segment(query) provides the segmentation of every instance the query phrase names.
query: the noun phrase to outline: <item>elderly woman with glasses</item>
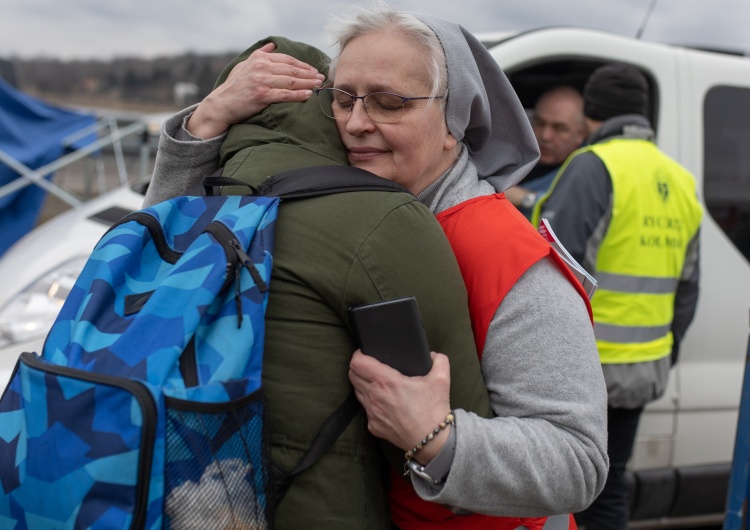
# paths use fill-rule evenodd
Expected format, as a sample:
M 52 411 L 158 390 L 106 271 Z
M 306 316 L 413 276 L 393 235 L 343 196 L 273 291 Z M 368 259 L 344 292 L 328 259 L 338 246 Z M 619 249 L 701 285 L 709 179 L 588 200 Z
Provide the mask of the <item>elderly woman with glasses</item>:
M 350 164 L 403 185 L 437 216 L 457 257 L 468 292 L 472 326 L 494 417 L 490 420 L 452 406 L 446 389 L 434 387 L 432 378 L 408 378 L 358 351 L 351 360 L 349 377 L 367 413 L 369 431 L 404 450 L 406 479 L 391 471 L 391 511 L 394 523 L 402 529 L 440 527 L 453 528 L 568 528 L 568 514 L 586 508 L 603 488 L 607 472 L 606 439 L 606 395 L 586 298 L 558 257 L 500 192 L 519 182 L 539 157 L 536 142 L 522 107 L 501 69 L 481 44 L 458 24 L 427 16 L 380 8 L 361 11 L 332 28 L 339 52 L 329 68 L 332 84 L 323 86 L 325 76 L 310 66 L 265 46 L 237 65 L 222 84 L 185 118 L 182 138 L 195 140 L 182 145 L 196 163 L 189 169 L 177 157 L 163 158 L 154 179 L 162 189 L 166 167 L 179 168 L 187 181 L 212 172 L 217 166 L 217 143 L 228 128 L 273 103 L 319 99 L 323 113 L 334 121 Z M 433 371 L 448 379 L 447 362 L 434 363 Z M 177 139 L 163 139 L 177 153 Z M 541 517 L 522 522 L 516 517 Z

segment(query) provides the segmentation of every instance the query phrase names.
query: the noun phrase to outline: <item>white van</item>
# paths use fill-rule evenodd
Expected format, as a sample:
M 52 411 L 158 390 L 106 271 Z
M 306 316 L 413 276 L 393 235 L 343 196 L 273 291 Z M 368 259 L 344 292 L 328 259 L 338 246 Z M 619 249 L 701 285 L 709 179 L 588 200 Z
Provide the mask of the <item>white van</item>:
M 706 212 L 701 234 L 701 295 L 695 319 L 685 338 L 665 396 L 648 407 L 643 415 L 632 463 L 632 528 L 721 520 L 725 507 L 748 338 L 748 309 L 750 305 L 750 79 L 750 58 L 668 46 L 590 30 L 566 28 L 538 30 L 484 41 L 506 73 L 525 106 L 531 110 L 538 95 L 551 86 L 563 83 L 582 88 L 589 74 L 600 65 L 614 61 L 628 63 L 641 69 L 650 81 L 652 94 L 651 117 L 660 147 L 694 173 Z M 128 189 L 100 198 L 89 209 L 70 213 L 18 244 L 0 260 L 0 389 L 4 386 L 21 350 L 41 351 L 45 324 L 31 318 L 38 327 L 36 333 L 27 333 L 31 322 L 20 322 L 37 308 L 60 302 L 60 295 L 49 287 L 71 284 L 83 260 L 69 261 L 76 256 L 83 258 L 105 231 L 112 214 L 138 208 L 142 197 Z
M 540 93 L 556 84 L 568 84 L 581 89 L 594 68 L 615 61 L 638 67 L 647 77 L 651 87 L 651 118 L 660 148 L 694 173 L 706 212 L 701 232 L 701 291 L 697 313 L 681 347 L 680 359 L 672 373 L 669 386 L 663 398 L 647 407 L 642 419 L 631 464 L 631 517 L 633 527 L 680 522 L 682 518 L 722 519 L 725 507 L 748 340 L 748 312 L 750 300 L 750 57 L 675 47 L 590 30 L 567 28 L 546 28 L 494 40 L 480 36 L 508 76 L 525 107 L 531 109 Z

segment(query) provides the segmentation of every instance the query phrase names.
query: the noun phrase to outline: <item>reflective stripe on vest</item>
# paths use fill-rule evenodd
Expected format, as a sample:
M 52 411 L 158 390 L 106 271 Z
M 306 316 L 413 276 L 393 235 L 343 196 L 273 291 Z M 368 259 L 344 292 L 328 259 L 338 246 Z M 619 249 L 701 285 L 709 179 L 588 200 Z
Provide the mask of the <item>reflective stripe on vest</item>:
M 664 278 L 631 276 L 611 273 L 597 272 L 596 278 L 600 289 L 607 291 L 614 291 L 622 293 L 670 295 L 666 300 L 669 304 L 674 304 L 672 295 L 676 290 L 679 281 L 675 278 Z M 671 326 L 667 325 L 650 326 L 646 325 L 617 325 L 595 322 L 594 329 L 597 340 L 615 343 L 630 344 L 651 342 L 659 340 L 669 334 Z
M 687 247 L 697 232 L 702 215 L 702 208 L 696 196 L 694 177 L 676 162 L 659 151 L 653 143 L 645 140 L 616 138 L 578 150 L 575 155 L 590 150 L 604 163 L 612 182 L 612 218 L 597 252 L 594 270 L 588 271 L 598 280 L 598 288 L 591 301 L 594 312 L 595 332 L 601 360 L 603 364 L 646 362 L 660 359 L 670 354 L 673 341 L 671 327 L 674 311 L 674 297 L 684 264 Z M 540 200 L 534 211 L 533 220 L 538 225 L 542 206 L 562 174 L 572 155 L 558 173 L 548 194 Z
M 605 289 L 629 293 L 660 294 L 669 294 L 675 292 L 679 281 L 675 278 L 641 277 L 602 272 L 598 272 L 596 278 L 599 287 Z

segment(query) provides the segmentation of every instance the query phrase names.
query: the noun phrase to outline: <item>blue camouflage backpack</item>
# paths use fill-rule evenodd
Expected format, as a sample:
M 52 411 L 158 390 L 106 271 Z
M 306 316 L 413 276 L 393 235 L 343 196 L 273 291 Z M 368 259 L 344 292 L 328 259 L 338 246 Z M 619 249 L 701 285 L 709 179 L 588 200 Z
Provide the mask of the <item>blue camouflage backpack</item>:
M 48 335 L 41 355 L 22 353 L 0 404 L 0 529 L 272 529 L 274 510 L 294 476 L 310 466 L 329 448 L 357 411 L 353 392 L 323 426 L 311 448 L 292 472 L 286 474 L 272 467 L 261 376 L 265 310 L 269 294 L 275 222 L 280 200 L 351 191 L 403 191 L 402 187 L 355 168 L 334 166 L 289 171 L 271 178 L 247 196 L 184 196 L 129 214 L 112 226 L 97 244 Z M 209 182 L 219 185 L 239 183 L 220 177 Z

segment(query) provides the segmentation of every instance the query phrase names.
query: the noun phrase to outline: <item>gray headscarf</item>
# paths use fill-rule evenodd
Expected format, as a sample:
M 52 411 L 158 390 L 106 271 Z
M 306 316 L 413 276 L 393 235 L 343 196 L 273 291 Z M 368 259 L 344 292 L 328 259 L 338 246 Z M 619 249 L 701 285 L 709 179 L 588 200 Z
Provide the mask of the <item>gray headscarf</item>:
M 517 184 L 535 164 L 539 157 L 539 149 L 528 118 L 510 83 L 497 63 L 482 44 L 472 35 L 456 23 L 422 14 L 414 15 L 431 28 L 441 42 L 446 58 L 448 74 L 448 98 L 446 114 L 449 131 L 459 141 L 463 141 L 481 179 L 486 179 L 499 192 Z

